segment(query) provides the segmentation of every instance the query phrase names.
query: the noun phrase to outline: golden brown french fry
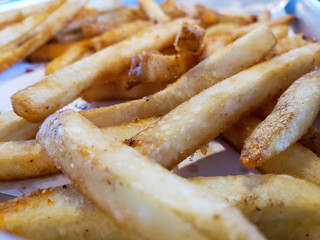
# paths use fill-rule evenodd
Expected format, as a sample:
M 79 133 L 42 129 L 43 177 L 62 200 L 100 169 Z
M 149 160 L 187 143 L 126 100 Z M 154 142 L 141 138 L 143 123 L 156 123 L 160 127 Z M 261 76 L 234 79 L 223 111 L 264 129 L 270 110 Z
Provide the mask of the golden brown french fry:
M 288 174 L 292 176 L 304 179 L 311 182 L 319 185 L 320 183 L 319 172 L 320 174 L 320 158 L 315 155 L 312 151 L 298 143 L 296 143 L 283 152 L 276 156 L 263 163 L 262 166 L 258 167 L 258 170 L 263 173 Z M 245 140 L 252 132 L 255 128 L 261 121 L 260 119 L 256 117 L 251 116 L 245 118 L 229 129 L 223 133 L 223 137 L 230 143 L 240 152 L 243 146 Z
M 56 168 L 54 163 L 43 148 L 34 140 L 21 141 L 14 141 L 0 142 L 0 181 L 8 181 L 20 179 L 24 179 L 57 173 L 57 172 L 61 171 Z M 144 129 L 149 125 L 157 120 L 156 118 L 151 118 L 149 119 L 145 119 L 124 124 L 117 126 L 113 126 L 101 129 L 103 132 L 108 134 L 113 137 L 122 141 L 131 137 Z
M 195 24 L 183 23 L 182 27 L 178 33 L 174 44 L 175 48 L 178 52 L 186 52 L 195 55 L 199 55 L 203 49 L 204 43 L 205 32 L 202 28 Z
M 139 20 L 147 20 L 147 18 L 144 14 L 140 9 L 133 8 L 127 7 L 123 7 L 125 8 L 118 8 L 105 12 L 107 13 L 102 13 L 98 15 L 96 21 L 99 22 L 109 22 L 126 23 Z
M 258 64 L 231 77 L 205 90 L 177 107 L 165 115 L 158 121 L 146 129 L 130 139 L 126 142 L 146 156 L 166 167 L 171 168 L 175 166 L 181 161 L 205 144 L 216 137 L 230 126 L 234 124 L 243 117 L 251 112 L 267 101 L 276 97 L 296 79 L 320 65 L 320 44 L 310 44 L 310 45 L 296 49 L 272 59 Z
M 138 99 L 155 93 L 163 89 L 167 86 L 168 82 L 144 82 L 134 86 L 128 90 L 128 82 L 130 82 L 127 77 L 122 78 L 120 74 L 118 81 L 110 82 L 104 83 L 106 82 L 99 82 L 95 84 L 89 88 L 85 90 L 81 97 L 85 100 L 89 102 L 95 101 L 118 100 L 129 100 Z
M 196 65 L 196 59 L 191 55 L 184 53 L 172 55 L 161 55 L 163 54 L 145 52 L 145 53 L 135 55 L 132 59 L 129 73 L 131 78 L 130 78 L 129 82 L 132 83 L 149 82 L 166 83 L 172 82 L 179 78 L 183 74 L 187 72 L 190 68 Z
M 278 41 L 282 39 L 283 38 L 284 38 L 288 37 L 289 27 L 289 25 L 283 24 L 279 24 L 281 25 L 276 25 L 272 27 L 273 34 L 274 34 Z
M 257 20 L 256 16 L 249 14 L 221 14 L 220 12 L 219 17 L 219 22 L 222 23 L 235 23 L 239 25 L 246 25 L 254 22 Z
M 257 175 L 217 177 L 204 177 L 189 179 L 194 183 L 200 186 L 205 191 L 216 196 L 223 197 L 226 201 L 240 209 L 245 216 L 255 224 L 268 239 L 306 239 L 304 238 L 316 239 L 320 235 L 319 220 L 319 204 L 320 188 L 316 185 L 303 180 L 291 177 L 287 175 L 279 175 L 269 174 L 267 175 Z
M 11 42 L 18 39 L 27 33 L 32 30 L 42 22 L 48 17 L 48 13 L 38 13 L 40 14 L 35 14 L 30 16 L 26 18 L 20 22 L 13 24 L 10 26 L 0 31 L 0 47 L 2 47 Z
M 160 6 L 162 10 L 163 10 L 166 15 L 172 18 L 186 17 L 188 14 L 174 1 L 176 0 L 166 0 L 162 2 Z
M 128 38 L 116 44 L 106 48 L 92 55 L 78 61 L 50 75 L 41 81 L 14 94 L 11 99 L 14 110 L 17 114 L 32 122 L 41 122 L 49 115 L 81 95 L 84 89 L 93 84 L 98 77 L 110 74 L 118 74 L 130 65 L 130 62 L 133 55 L 150 48 L 157 49 L 161 49 L 166 47 L 173 43 L 176 34 L 181 23 L 187 19 L 179 19 L 169 22 L 160 24 L 147 28 Z M 75 76 L 74 72 L 78 74 Z
M 59 113 L 51 115 L 43 124 L 38 132 L 37 139 L 67 175 L 74 183 L 76 188 L 86 195 L 106 213 L 112 216 L 125 227 L 146 238 L 159 239 L 222 239 L 234 238 L 245 239 L 265 239 L 254 226 L 249 223 L 235 208 L 231 208 L 219 198 L 210 196 L 189 181 L 175 175 L 143 156 L 133 149 L 104 134 L 89 121 L 82 116 L 69 109 Z
M 238 38 L 237 37 L 236 35 L 235 37 L 233 33 L 240 27 L 238 24 L 232 23 L 221 23 L 213 25 L 206 29 L 206 36 L 205 38 L 216 36 L 225 35 L 230 35 L 234 37 L 234 38 Z
M 80 31 L 75 31 L 77 32 L 65 33 L 57 33 L 54 37 L 54 41 L 57 43 L 71 43 L 81 41 L 85 39 L 85 38 L 82 32 Z
M 206 28 L 209 26 L 216 24 L 219 22 L 219 14 L 215 11 L 208 8 L 202 5 L 198 4 L 197 3 L 194 7 L 196 11 L 196 16 L 200 21 L 202 26 Z
M 41 46 L 45 43 L 61 29 L 62 27 L 77 11 L 80 8 L 85 4 L 86 0 L 77 1 L 73 0 L 68 0 L 63 4 L 48 17 L 43 24 L 39 25 L 35 30 L 35 32 L 33 36 L 25 42 L 19 47 L 15 49 L 2 53 L 0 57 L 0 72 L 6 69 L 15 63 L 24 58 Z M 41 31 L 37 30 L 40 26 Z
M 28 56 L 28 60 L 32 62 L 46 62 L 51 61 L 59 56 L 64 52 L 71 46 L 76 43 L 49 43 L 51 44 L 46 44 L 36 50 Z
M 53 7 L 58 7 L 62 2 L 63 4 L 64 0 L 55 0 L 50 3 L 46 2 L 34 4 L 25 7 L 10 11 L 1 13 L 0 16 L 0 23 L 5 23 L 16 22 L 20 21 L 29 16 L 36 13 L 45 12 L 49 10 L 49 9 Z
M 264 121 L 257 126 L 251 135 L 246 141 L 241 153 L 240 162 L 246 166 L 251 168 L 259 166 L 265 161 L 269 159 L 283 151 L 293 144 L 305 134 L 318 114 L 320 107 L 320 94 L 318 93 L 320 89 L 320 71 L 315 71 L 305 75 L 293 83 L 280 97 L 274 109 L 267 117 Z
M 118 22 L 110 21 L 108 22 L 98 22 L 86 23 L 82 25 L 81 29 L 82 33 L 85 38 L 89 38 L 97 36 L 102 34 L 108 31 L 113 29 L 119 25 L 119 23 Z
M 0 114 L 0 142 L 5 141 L 24 140 L 28 140 L 34 138 L 38 130 L 39 126 L 39 124 L 33 124 L 22 118 L 18 116 L 12 111 L 9 112 Z
M 138 0 L 139 9 L 151 20 L 153 20 L 157 22 L 165 22 L 170 20 L 171 18 L 167 15 L 165 13 L 155 1 L 151 0 Z
M 93 239 L 126 240 L 141 239 L 140 237 L 128 231 L 114 220 L 106 215 L 84 196 L 76 191 L 71 185 L 60 187 L 36 191 L 5 203 L 0 204 L 0 229 L 27 239 L 41 240 L 45 239 L 49 240 L 62 239 L 76 240 L 83 239 Z
M 200 63 L 190 70 L 174 83 L 170 85 L 162 91 L 143 99 L 137 100 L 130 102 L 107 107 L 83 111 L 80 113 L 99 127 L 120 124 L 124 122 L 129 122 L 137 118 L 146 118 L 156 116 L 161 116 L 198 93 L 224 79 L 231 76 L 244 69 L 260 61 L 263 57 L 275 44 L 275 40 L 269 27 L 262 27 L 241 38 L 217 52 Z

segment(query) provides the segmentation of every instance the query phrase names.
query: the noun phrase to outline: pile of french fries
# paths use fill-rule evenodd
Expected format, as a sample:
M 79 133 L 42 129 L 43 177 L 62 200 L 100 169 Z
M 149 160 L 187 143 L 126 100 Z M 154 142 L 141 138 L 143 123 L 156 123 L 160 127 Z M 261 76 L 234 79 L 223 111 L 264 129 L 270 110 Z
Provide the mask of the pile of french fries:
M 248 14 L 222 14 L 201 5 L 189 5 L 168 0 L 159 5 L 152 0 L 138 0 L 138 8 L 125 7 L 120 1 L 53 0 L 0 15 L 0 52 L 0 72 L 23 59 L 33 62 L 48 61 L 45 77 L 40 81 L 12 95 L 11 100 L 14 111 L 0 114 L 0 181 L 24 179 L 63 172 L 74 184 L 37 191 L 0 204 L 0 230 L 28 239 L 241 239 L 320 239 L 320 133 L 312 124 L 320 110 L 320 45 L 300 34 L 288 36 L 288 30 L 294 18 L 291 14 L 272 20 L 268 11 L 255 16 Z M 240 152 L 240 161 L 244 166 L 257 169 L 264 174 L 184 179 L 169 171 L 219 134 Z M 131 100 L 120 104 L 77 112 L 62 108 L 80 96 L 88 102 L 114 99 Z

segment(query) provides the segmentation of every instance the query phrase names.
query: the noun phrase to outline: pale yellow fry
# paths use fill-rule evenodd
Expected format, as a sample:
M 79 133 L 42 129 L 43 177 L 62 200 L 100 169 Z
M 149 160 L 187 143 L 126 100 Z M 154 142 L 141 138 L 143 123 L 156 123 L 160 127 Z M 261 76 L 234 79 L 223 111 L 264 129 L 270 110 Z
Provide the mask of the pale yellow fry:
M 0 204 L 0 230 L 8 232 L 26 239 L 41 240 L 45 239 L 48 240 L 65 239 L 74 240 L 84 239 L 97 240 L 101 239 L 116 240 L 132 240 L 141 239 L 140 237 L 130 232 L 124 228 L 113 219 L 109 217 L 105 214 L 90 201 L 71 186 L 65 186 L 43 190 L 39 190 L 2 204 Z
M 289 25 L 283 24 L 279 25 L 272 26 L 272 30 L 274 34 L 278 41 L 288 36 L 289 29 Z
M 0 14 L 0 23 L 5 23 L 21 21 L 23 19 L 29 16 L 30 15 L 41 12 L 44 12 L 50 8 L 50 4 L 55 4 L 58 6 L 61 2 L 62 4 L 63 0 L 57 0 L 50 3 L 46 2 L 35 4 L 25 7 L 10 11 L 6 12 Z
M 8 181 L 20 179 L 24 179 L 57 173 L 57 172 L 61 171 L 56 168 L 54 163 L 43 148 L 34 140 L 30 140 L 26 141 L 14 141 L 0 142 L 0 181 Z M 149 125 L 157 120 L 157 118 L 150 118 L 124 124 L 117 126 L 113 126 L 100 129 L 105 133 L 106 133 L 120 141 L 123 141 L 133 136 L 144 129 Z
M 38 14 L 32 15 L 22 21 L 14 24 L 0 31 L 0 47 L 4 46 L 10 42 L 15 40 L 19 38 L 33 29 L 39 24 L 45 20 L 48 16 L 48 14 L 46 13 L 42 13 Z
M 132 56 L 146 49 L 152 48 L 157 49 L 161 49 L 168 46 L 173 43 L 176 34 L 181 24 L 185 19 L 178 19 L 170 22 L 160 24 L 144 29 L 131 37 L 123 41 L 102 50 L 92 55 L 78 61 L 50 75 L 41 81 L 14 94 L 11 98 L 14 111 L 19 115 L 32 122 L 41 122 L 49 115 L 81 95 L 82 91 L 94 83 L 98 76 L 106 76 L 110 74 L 116 75 L 129 66 Z
M 85 4 L 86 0 L 77 1 L 75 0 L 67 0 L 64 4 L 52 13 L 45 21 L 45 22 L 37 27 L 34 32 L 30 39 L 28 39 L 19 47 L 15 49 L 2 53 L 0 57 L 0 72 L 6 69 L 15 63 L 24 58 L 30 54 L 38 48 L 44 44 L 57 33 L 68 20 Z
M 238 207 L 246 217 L 254 223 L 268 239 L 305 239 L 306 235 L 310 239 L 316 239 L 320 233 L 320 228 L 318 223 L 320 218 L 319 211 L 320 203 L 319 199 L 320 195 L 320 188 L 316 185 L 303 180 L 286 175 L 279 175 L 270 174 L 266 175 L 246 175 L 219 177 L 203 177 L 190 179 L 205 191 L 216 196 L 222 197 L 232 205 Z
M 73 182 L 75 186 L 95 203 L 106 213 L 116 218 L 119 223 L 146 238 L 159 239 L 237 239 L 264 239 L 254 226 L 249 223 L 235 208 L 231 208 L 219 198 L 211 197 L 189 181 L 175 175 L 143 156 L 133 149 L 104 134 L 85 118 L 71 110 L 67 110 L 51 115 L 43 124 L 36 138 Z
M 34 138 L 38 130 L 39 126 L 39 124 L 33 124 L 22 118 L 18 116 L 12 111 L 9 112 L 0 114 L 0 142 L 5 141 L 24 140 L 28 140 Z
M 198 26 L 199 25 L 193 24 L 183 23 L 182 27 L 178 33 L 174 44 L 175 48 L 178 52 L 186 52 L 195 55 L 199 55 L 203 49 L 204 44 L 205 30 Z
M 166 167 L 170 169 L 205 144 L 216 137 L 222 132 L 265 102 L 276 97 L 296 79 L 320 65 L 320 44 L 310 44 L 310 45 L 296 49 L 267 61 L 253 66 L 207 89 L 180 105 L 164 116 L 157 122 L 132 138 L 128 142 L 139 151 L 139 152 Z
M 95 9 L 100 12 L 110 11 L 111 10 L 117 8 L 123 7 L 123 3 L 119 0 L 110 0 L 106 1 L 91 1 L 88 3 L 87 3 L 85 7 L 88 9 Z
M 46 62 L 51 61 L 60 55 L 64 52 L 71 46 L 76 43 L 67 43 L 63 44 L 57 43 L 53 43 L 55 44 L 48 44 L 44 45 L 36 50 L 31 54 L 28 56 L 28 60 L 34 62 Z
M 172 18 L 184 17 L 188 15 L 186 11 L 174 0 L 166 0 L 162 2 L 160 6 L 162 10 L 163 10 L 165 14 Z
M 165 13 L 161 8 L 155 1 L 151 0 L 138 0 L 139 9 L 147 15 L 150 20 L 153 20 L 159 22 L 165 22 L 170 20 L 171 18 L 167 15 Z
M 305 134 L 318 114 L 320 107 L 320 71 L 314 71 L 314 72 L 307 74 L 294 82 L 280 97 L 274 109 L 263 122 L 258 125 L 251 135 L 246 141 L 240 156 L 240 162 L 249 167 L 254 167 L 259 166 L 265 161 L 269 159 L 283 151 L 293 144 Z
M 198 93 L 224 79 L 231 76 L 244 69 L 260 61 L 263 57 L 275 45 L 275 40 L 269 27 L 262 27 L 254 31 L 217 52 L 200 63 L 190 70 L 174 83 L 170 85 L 162 91 L 143 99 L 138 100 L 112 106 L 89 110 L 80 112 L 96 125 L 101 127 L 120 124 L 124 122 L 129 122 L 136 118 L 146 118 L 156 116 L 161 116 Z
M 258 169 L 261 173 L 266 173 L 289 174 L 295 177 L 301 178 L 319 185 L 320 183 L 320 158 L 311 151 L 300 144 L 296 143 L 283 152 L 276 156 L 263 163 Z M 261 121 L 259 118 L 251 116 L 245 118 L 233 126 L 223 133 L 223 137 L 230 143 L 234 146 L 236 150 L 240 152 L 244 144 L 246 138 L 249 137 L 252 132 L 255 128 Z
M 172 82 L 177 79 L 183 74 L 196 64 L 195 58 L 191 55 L 182 53 L 182 54 L 169 55 L 165 55 L 154 53 L 150 53 L 146 52 L 141 54 L 135 55 L 132 59 L 130 70 L 129 74 L 131 78 L 131 82 L 150 82 L 165 83 Z

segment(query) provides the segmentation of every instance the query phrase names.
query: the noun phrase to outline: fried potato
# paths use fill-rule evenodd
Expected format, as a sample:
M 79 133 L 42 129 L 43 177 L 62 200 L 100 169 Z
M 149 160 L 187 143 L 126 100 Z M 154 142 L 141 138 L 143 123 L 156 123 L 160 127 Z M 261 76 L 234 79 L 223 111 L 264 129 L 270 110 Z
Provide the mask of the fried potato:
M 46 44 L 36 50 L 27 57 L 28 60 L 32 62 L 47 62 L 51 61 L 59 56 L 64 52 L 71 46 L 76 43 L 49 43 L 51 44 Z
M 194 57 L 188 54 L 163 55 L 156 53 L 144 52 L 144 53 L 133 56 L 130 68 L 129 74 L 131 78 L 129 84 L 133 83 L 135 84 L 143 82 L 148 82 L 167 83 L 172 82 L 179 78 L 183 74 L 187 72 L 191 68 L 196 65 L 196 61 Z
M 160 6 L 162 10 L 163 10 L 166 15 L 172 18 L 176 18 L 183 17 L 189 16 L 188 15 L 185 10 L 181 7 L 180 6 L 179 4 L 174 1 L 176 0 L 166 0 L 162 2 Z
M 38 13 L 40 14 L 35 14 L 30 16 L 26 18 L 20 22 L 10 25 L 12 26 L 7 27 L 0 31 L 0 47 L 2 47 L 11 42 L 18 39 L 32 30 L 42 22 L 48 17 L 48 13 Z
M 34 138 L 38 130 L 39 126 L 39 124 L 33 124 L 22 118 L 18 116 L 12 111 L 9 112 L 0 114 L 0 142 L 3 141 L 25 140 L 28 140 Z
M 21 46 L 12 50 L 10 49 L 6 52 L 2 53 L 0 57 L 0 72 L 6 69 L 15 63 L 24 58 L 41 46 L 45 43 L 60 30 L 65 23 L 85 4 L 86 0 L 77 1 L 73 0 L 68 0 L 63 4 L 56 10 L 45 20 L 43 24 L 39 25 L 35 30 L 34 34 L 31 38 L 26 40 Z M 42 29 L 40 32 L 38 28 Z
M 318 93 L 320 89 L 320 71 L 314 71 L 314 72 L 307 74 L 296 81 L 285 91 L 279 99 L 274 109 L 263 122 L 258 125 L 251 135 L 246 141 L 241 153 L 240 162 L 246 166 L 251 168 L 259 166 L 265 161 L 269 159 L 283 151 L 293 144 L 305 134 L 318 114 L 320 107 L 320 94 Z
M 294 178 L 287 175 L 277 175 L 269 174 L 267 175 L 227 176 L 228 177 L 204 177 L 189 179 L 194 183 L 203 188 L 203 190 L 215 196 L 223 197 L 228 203 L 239 208 L 244 215 L 255 224 L 268 239 L 316 239 L 320 233 L 320 228 L 318 223 L 320 217 L 319 206 L 320 187 L 306 181 Z
M 107 107 L 83 111 L 80 113 L 99 127 L 103 127 L 111 125 L 115 125 L 131 121 L 137 118 L 144 118 L 161 116 L 198 93 L 224 79 L 260 61 L 275 44 L 275 40 L 269 27 L 262 27 L 252 32 L 217 52 L 200 63 L 190 70 L 174 83 L 170 85 L 162 91 L 143 99 L 137 100 L 130 102 Z
M 37 13 L 44 12 L 53 7 L 58 7 L 62 2 L 63 4 L 64 0 L 56 0 L 49 3 L 47 2 L 39 3 L 31 5 L 25 7 L 10 11 L 4 12 L 0 14 L 0 23 L 5 23 L 16 22 L 20 21 L 29 16 Z
M 124 6 L 122 2 L 119 0 L 109 0 L 107 1 L 90 1 L 90 2 L 86 4 L 85 8 L 90 9 L 95 9 L 99 12 L 104 12 L 119 8 Z
M 143 156 L 133 149 L 104 134 L 85 118 L 71 110 L 67 110 L 50 116 L 43 124 L 38 132 L 37 139 L 67 175 L 75 184 L 76 188 L 82 192 L 106 213 L 115 217 L 117 221 L 143 237 L 155 239 L 223 239 L 229 238 L 250 239 L 265 239 L 235 208 L 230 208 L 222 199 L 209 196 L 195 185 L 182 178 L 175 175 Z
M 142 98 L 148 96 L 157 92 L 164 89 L 170 82 L 146 82 L 138 83 L 138 85 L 131 86 L 128 90 L 128 83 L 129 81 L 127 76 L 123 80 L 121 75 L 119 77 L 119 81 L 105 82 L 99 82 L 95 84 L 89 88 L 85 90 L 81 97 L 85 100 L 89 102 L 95 101 L 118 100 L 130 100 Z
M 34 140 L 29 140 L 25 141 L 19 140 L 21 141 L 14 141 L 0 142 L 0 181 L 8 181 L 20 179 L 24 179 L 46 175 L 54 174 L 61 171 L 56 168 L 54 163 L 43 148 Z M 149 125 L 157 120 L 157 118 L 151 118 L 149 119 L 145 119 L 128 123 L 117 126 L 113 126 L 101 129 L 103 132 L 108 134 L 113 137 L 122 141 L 131 137 L 144 129 Z
M 304 74 L 312 70 L 320 65 L 320 44 L 310 44 L 310 45 L 296 49 L 270 60 L 255 65 L 205 90 L 177 107 L 165 115 L 158 121 L 126 142 L 146 156 L 166 167 L 171 168 L 175 166 L 199 148 L 216 137 L 226 129 L 270 99 L 276 97 L 280 92 L 289 87 L 292 82 Z
M 89 38 L 97 36 L 102 34 L 115 28 L 119 26 L 119 23 L 111 21 L 109 22 L 97 22 L 87 23 L 82 25 L 81 30 L 82 33 L 84 38 Z
M 208 57 L 220 49 L 226 46 L 231 43 L 235 40 L 232 36 L 228 35 L 218 35 L 220 36 L 209 37 L 211 38 L 206 38 L 205 41 L 204 48 L 201 55 L 199 57 L 200 60 L 202 60 Z
M 77 191 L 71 186 L 64 186 L 51 189 L 39 190 L 2 204 L 0 204 L 0 229 L 28 239 L 40 240 L 45 239 L 49 240 L 64 239 L 76 240 L 83 239 L 88 239 L 95 240 L 99 239 L 118 240 L 141 239 L 140 237 L 128 231 L 111 218 L 107 216 L 85 197 Z
M 260 172 L 265 173 L 288 174 L 295 177 L 301 178 L 316 184 L 320 185 L 320 158 L 311 151 L 300 144 L 296 143 L 283 152 L 265 162 L 261 166 L 257 168 Z M 223 137 L 230 143 L 239 151 L 241 151 L 245 140 L 252 132 L 255 128 L 261 121 L 259 118 L 250 116 L 242 120 L 223 133 Z
M 178 52 L 186 52 L 195 55 L 199 55 L 203 49 L 205 33 L 204 29 L 203 29 L 195 24 L 183 23 L 182 27 L 178 33 L 174 44 L 175 48 Z
M 271 14 L 269 10 L 265 10 L 267 11 L 263 11 L 258 14 L 257 21 L 263 22 L 268 21 L 271 19 Z
M 157 22 L 165 22 L 170 20 L 171 18 L 167 15 L 165 13 L 155 1 L 151 0 L 138 0 L 139 9 L 151 20 L 153 20 Z
M 80 96 L 84 89 L 92 85 L 99 76 L 105 76 L 109 74 L 118 74 L 130 65 L 130 62 L 133 55 L 150 48 L 159 49 L 167 47 L 173 42 L 180 25 L 186 19 L 179 19 L 169 22 L 160 24 L 144 29 L 131 37 L 76 62 L 48 76 L 41 81 L 22 90 L 14 94 L 11 98 L 14 111 L 19 115 L 32 122 L 41 122 L 49 115 L 73 100 Z M 74 72 L 78 73 L 75 78 Z
M 201 24 L 204 28 L 208 28 L 207 27 L 218 23 L 219 21 L 219 14 L 215 11 L 208 8 L 202 5 L 198 4 L 197 3 L 194 7 L 196 11 L 196 17 L 200 20 Z
M 122 23 L 126 23 L 135 21 L 140 20 L 147 20 L 147 18 L 141 10 L 135 8 L 126 7 L 122 8 L 117 8 L 98 15 L 96 21 L 99 22 L 107 22 Z

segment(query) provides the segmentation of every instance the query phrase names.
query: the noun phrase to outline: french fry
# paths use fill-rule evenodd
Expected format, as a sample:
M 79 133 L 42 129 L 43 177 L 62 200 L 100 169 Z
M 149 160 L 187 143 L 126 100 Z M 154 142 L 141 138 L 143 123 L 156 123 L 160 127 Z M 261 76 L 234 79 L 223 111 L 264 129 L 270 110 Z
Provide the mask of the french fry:
M 265 10 L 267 11 L 263 11 L 258 14 L 257 21 L 263 22 L 268 21 L 271 19 L 271 14 L 269 10 Z
M 33 36 L 25 42 L 19 47 L 13 50 L 9 50 L 1 54 L 0 61 L 0 72 L 6 69 L 15 63 L 24 58 L 41 46 L 45 43 L 62 28 L 62 27 L 77 11 L 80 8 L 85 4 L 86 0 L 77 1 L 73 0 L 68 0 L 51 14 L 45 21 L 45 22 L 37 27 Z M 40 26 L 41 31 L 37 30 Z
M 140 20 L 147 20 L 147 19 L 143 12 L 141 12 L 141 10 L 134 8 L 125 7 L 123 8 L 118 8 L 105 12 L 107 13 L 102 13 L 98 15 L 96 21 L 99 22 L 109 22 L 122 23 L 126 23 L 135 21 Z
M 114 217 L 120 224 L 145 238 L 160 239 L 224 239 L 228 238 L 251 239 L 265 239 L 235 208 L 230 208 L 222 199 L 212 197 L 201 190 L 195 185 L 175 175 L 143 156 L 133 149 L 104 134 L 85 118 L 71 110 L 67 110 L 53 115 L 46 119 L 38 132 L 37 139 L 53 159 L 55 159 L 64 172 L 75 184 L 76 188 L 86 195 L 106 213 Z
M 85 38 L 89 38 L 97 36 L 102 34 L 113 29 L 119 25 L 119 23 L 111 21 L 109 22 L 95 22 L 83 24 L 81 28 L 82 33 Z
M 200 54 L 203 48 L 204 44 L 205 30 L 200 27 L 194 24 L 184 23 L 183 23 L 182 27 L 178 33 L 174 44 L 175 47 L 178 52 L 184 52 L 182 51 L 189 53 L 189 54 L 198 55 Z
M 226 46 L 231 43 L 235 40 L 232 36 L 228 35 L 218 35 L 220 36 L 216 36 L 205 39 L 204 49 L 203 49 L 202 53 L 199 57 L 200 60 L 202 60 L 208 57 L 220 49 Z
M 46 175 L 54 174 L 60 172 L 60 170 L 56 168 L 54 163 L 43 148 L 34 140 L 29 140 L 25 141 L 19 140 L 21 141 L 14 141 L 0 142 L 0 181 L 10 181 L 20 179 L 24 179 Z M 103 132 L 108 134 L 113 137 L 122 141 L 131 137 L 144 129 L 149 125 L 157 120 L 157 118 L 150 118 L 116 126 L 113 126 L 101 129 Z
M 138 0 L 139 9 L 151 20 L 153 20 L 157 22 L 165 22 L 170 20 L 171 18 L 165 14 L 165 13 L 160 7 L 157 3 L 152 0 Z
M 95 239 L 126 240 L 141 239 L 140 237 L 128 231 L 111 218 L 107 216 L 85 197 L 77 191 L 71 186 L 66 186 L 56 188 L 36 191 L 0 205 L 0 213 L 1 217 L 0 224 L 0 229 L 4 231 L 9 232 L 24 238 L 37 240 L 46 239 L 48 240 L 63 239 L 77 240 L 82 239 Z
M 204 28 L 208 28 L 207 27 L 218 23 L 219 21 L 219 14 L 215 11 L 208 8 L 202 5 L 198 4 L 197 3 L 194 7 L 196 11 L 196 17 L 200 19 L 201 24 Z
M 198 93 L 224 79 L 231 76 L 244 69 L 260 61 L 263 56 L 275 45 L 275 39 L 268 27 L 262 27 L 252 32 L 217 52 L 200 63 L 190 70 L 174 83 L 170 85 L 162 91 L 143 99 L 137 100 L 130 102 L 107 107 L 83 111 L 80 113 L 99 127 L 103 127 L 111 125 L 115 125 L 131 121 L 137 118 L 145 118 L 157 116 L 162 116 L 180 104 Z
M 49 43 L 51 44 L 46 44 L 36 50 L 31 54 L 28 56 L 28 60 L 32 62 L 47 62 L 51 61 L 59 56 L 64 52 L 71 46 L 76 43 Z
M 119 82 L 114 81 L 105 83 L 106 82 L 99 82 L 95 84 L 89 88 L 85 90 L 81 97 L 85 100 L 89 102 L 95 101 L 118 100 L 128 100 L 137 99 L 148 96 L 157 92 L 165 88 L 169 82 L 144 82 L 134 86 L 128 89 L 128 81 L 129 83 L 128 76 L 121 80 L 122 76 L 119 76 Z
M 57 1 L 53 1 L 50 3 L 46 2 L 35 4 L 25 7 L 14 10 L 1 13 L 0 19 L 0 23 L 5 23 L 18 22 L 31 15 L 34 14 L 47 11 L 52 7 L 58 7 L 62 2 L 63 4 L 64 0 L 55 0 Z
M 282 39 L 283 38 L 284 38 L 288 37 L 289 27 L 289 25 L 283 24 L 279 25 L 276 25 L 272 27 L 273 34 L 274 34 L 278 41 Z
M 108 1 L 90 1 L 90 2 L 86 4 L 85 8 L 90 9 L 95 9 L 99 12 L 104 12 L 119 8 L 124 6 L 122 2 L 119 0 L 110 0 Z
M 84 40 L 84 36 L 82 32 L 80 31 L 75 31 L 77 32 L 65 33 L 57 33 L 54 38 L 55 42 L 58 43 L 71 43 L 80 41 Z
M 39 124 L 33 124 L 22 118 L 18 116 L 12 111 L 9 112 L 0 114 L 0 142 L 19 140 L 28 140 L 34 138 L 38 130 L 39 126 Z
M 296 177 L 304 179 L 311 182 L 319 185 L 320 183 L 319 172 L 320 174 L 320 159 L 312 151 L 298 143 L 296 143 L 283 152 L 265 162 L 261 166 L 257 168 L 261 173 L 286 174 Z M 223 137 L 230 143 L 240 152 L 244 144 L 245 139 L 250 136 L 250 135 L 255 128 L 261 121 L 260 119 L 256 117 L 251 116 L 245 118 L 229 129 L 223 133 Z
M 158 121 L 146 129 L 127 141 L 127 143 L 139 151 L 139 152 L 166 167 L 171 168 L 175 166 L 206 143 L 218 136 L 222 132 L 265 102 L 278 96 L 279 93 L 290 86 L 292 82 L 301 76 L 317 67 L 320 63 L 320 44 L 310 44 L 310 45 L 296 49 L 270 60 L 253 66 L 205 90 L 177 107 L 165 115 Z
M 204 177 L 189 179 L 194 183 L 203 188 L 203 190 L 215 196 L 223 197 L 226 201 L 240 209 L 242 213 L 258 227 L 267 239 L 305 239 L 307 237 L 315 240 L 320 233 L 319 223 L 319 201 L 320 187 L 311 183 L 285 175 L 277 175 L 269 174 L 267 175 L 252 175 L 238 176 L 216 177 Z
M 119 73 L 129 66 L 132 56 L 146 49 L 152 48 L 157 49 L 165 48 L 172 43 L 180 25 L 186 19 L 179 19 L 165 23 L 146 28 L 129 38 L 78 61 L 50 75 L 41 81 L 14 94 L 11 98 L 14 111 L 19 115 L 32 122 L 41 122 L 49 115 L 81 95 L 84 89 L 92 85 L 99 76 Z M 75 71 L 82 74 L 74 75 Z M 130 45 L 130 49 L 126 48 Z
M 183 74 L 187 72 L 190 68 L 196 65 L 195 58 L 191 55 L 185 53 L 172 55 L 165 55 L 154 53 L 145 52 L 145 53 L 135 55 L 132 59 L 129 73 L 131 78 L 129 82 L 131 83 L 150 82 L 155 82 L 160 83 L 162 82 L 167 83 L 172 82 L 179 78 Z
M 30 16 L 26 18 L 20 22 L 13 24 L 10 26 L 0 31 L 0 47 L 2 47 L 11 42 L 18 39 L 27 33 L 32 30 L 42 22 L 48 17 L 48 13 L 38 13 L 40 14 L 35 14 Z
M 160 6 L 162 10 L 163 10 L 166 15 L 172 18 L 186 17 L 188 14 L 174 1 L 176 0 L 166 0 L 162 2 Z
M 246 166 L 251 168 L 259 166 L 265 161 L 269 159 L 283 151 L 293 144 L 304 135 L 315 119 L 320 109 L 320 96 L 318 92 L 320 89 L 320 71 L 314 71 L 314 72 L 307 74 L 296 81 L 283 93 L 279 99 L 277 104 L 274 109 L 263 122 L 259 124 L 250 137 L 246 141 L 242 151 L 241 150 L 240 162 Z

